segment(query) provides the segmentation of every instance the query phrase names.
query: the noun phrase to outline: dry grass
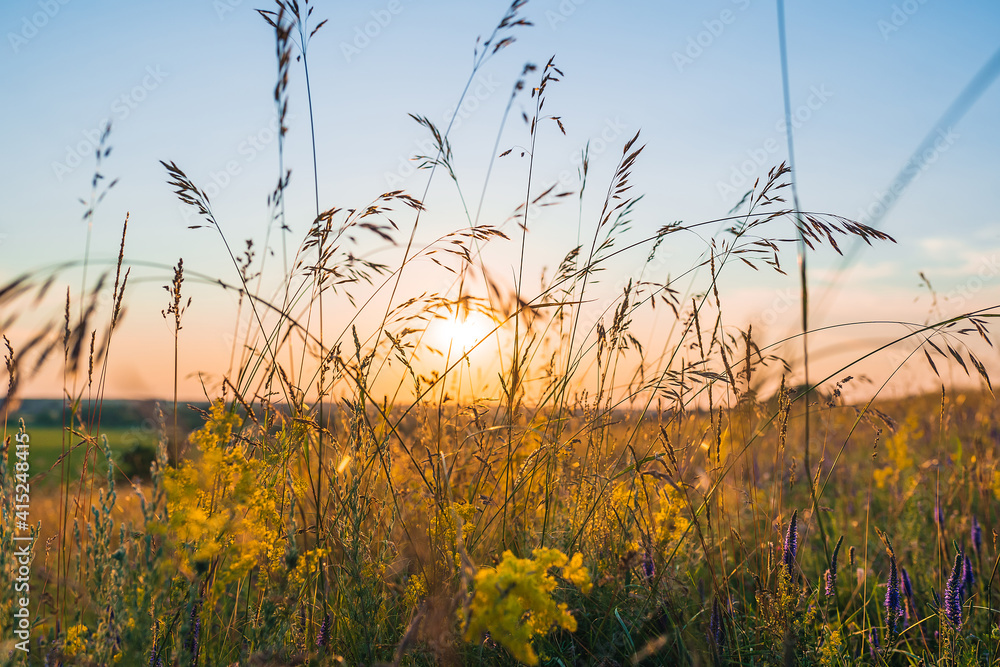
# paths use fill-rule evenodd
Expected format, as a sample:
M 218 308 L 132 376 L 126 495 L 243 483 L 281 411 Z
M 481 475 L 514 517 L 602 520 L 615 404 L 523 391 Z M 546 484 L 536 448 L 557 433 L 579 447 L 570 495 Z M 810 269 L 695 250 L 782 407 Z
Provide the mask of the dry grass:
M 37 536 L 34 572 L 38 647 L 28 664 L 156 665 L 509 664 L 517 660 L 550 664 L 986 664 L 998 655 L 992 592 L 998 553 L 994 538 L 1000 489 L 992 395 L 948 391 L 898 404 L 844 405 L 847 366 L 810 386 L 787 387 L 795 373 L 775 352 L 780 344 L 726 323 L 719 277 L 740 267 L 777 271 L 792 228 L 810 252 L 839 252 L 844 239 L 892 242 L 883 232 L 840 216 L 792 209 L 783 200 L 790 169 L 775 166 L 725 218 L 666 226 L 637 239 L 629 225 L 641 212 L 629 176 L 642 164 L 639 134 L 626 141 L 605 195 L 592 213 L 583 207 L 589 163 L 585 155 L 578 193 L 538 184 L 532 176 L 540 134 L 563 130 L 563 118 L 542 109 L 563 74 L 554 62 L 524 68 L 510 101 L 529 94 L 525 196 L 510 214 L 518 233 L 485 223 L 463 194 L 471 191 L 454 167 L 449 131 L 418 115 L 438 151 L 415 158 L 428 177 L 422 197 L 393 190 L 357 207 L 322 209 L 314 156 L 315 218 L 290 256 L 285 214 L 288 71 L 320 26 L 309 3 L 280 2 L 263 16 L 275 32 L 278 75 L 274 95 L 281 122 L 278 179 L 268 201 L 272 223 L 259 255 L 252 240 L 238 256 L 208 197 L 175 162 L 164 161 L 169 187 L 217 233 L 233 267 L 210 282 L 240 294 L 230 366 L 201 428 L 182 441 L 177 421 L 177 348 L 191 275 L 177 261 L 162 316 L 173 321 L 175 352 L 172 429 L 164 418 L 151 481 L 118 496 L 113 464 L 103 480 L 94 462 L 113 458 L 100 437 L 106 370 L 128 283 L 127 218 L 116 268 L 67 298 L 61 312 L 23 344 L 7 343 L 9 416 L 19 384 L 47 363 L 63 363 L 66 381 L 66 450 L 81 441 L 86 464 L 72 480 L 68 457 L 59 462 L 59 492 L 32 501 L 45 527 Z M 562 250 L 557 271 L 532 290 L 523 259 L 534 212 L 578 196 L 581 228 L 591 240 Z M 964 340 L 989 337 L 985 310 L 921 325 L 902 324 L 897 342 L 917 340 L 933 371 L 949 362 L 990 379 Z M 666 280 L 636 279 L 610 298 L 597 287 L 600 272 L 622 257 L 649 268 L 670 236 L 696 230 L 708 236 L 704 251 Z M 422 247 L 418 241 L 432 179 L 445 175 L 457 189 L 468 223 Z M 28 304 L 47 303 L 58 271 L 19 277 L 0 288 L 0 304 L 12 324 Z M 477 50 L 469 80 L 527 24 L 516 0 Z M 646 351 L 632 324 L 642 311 L 659 307 L 671 313 L 661 352 Z M 475 315 L 490 323 L 473 342 L 440 346 L 429 333 L 440 321 L 461 323 Z M 472 381 L 476 349 L 496 346 L 497 384 Z M 518 265 L 498 268 L 485 260 L 488 246 L 519 243 Z M 395 267 L 365 257 L 372 241 L 400 244 Z M 13 516 L 4 504 L 0 566 L 11 568 Z M 441 289 L 417 293 L 410 280 L 430 264 L 441 274 Z M 959 583 L 951 568 L 958 551 L 969 556 L 973 583 Z M 99 162 L 88 221 L 104 194 Z M 113 283 L 109 313 L 99 306 L 104 283 Z M 804 437 L 819 460 L 800 461 Z M 280 275 L 266 257 L 280 245 Z M 5 465 L 5 499 L 15 481 Z M 14 603 L 8 588 L 0 597 L 5 611 Z M 987 537 L 975 542 L 973 521 Z

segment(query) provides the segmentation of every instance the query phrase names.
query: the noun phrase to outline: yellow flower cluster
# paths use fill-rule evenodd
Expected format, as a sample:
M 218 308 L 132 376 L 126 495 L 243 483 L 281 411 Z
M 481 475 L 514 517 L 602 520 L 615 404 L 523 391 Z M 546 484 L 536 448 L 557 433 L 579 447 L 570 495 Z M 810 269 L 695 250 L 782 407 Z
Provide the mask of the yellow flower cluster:
M 408 610 L 416 607 L 427 594 L 427 587 L 424 575 L 419 573 L 411 576 L 409 579 L 404 592 L 404 604 Z
M 86 637 L 88 630 L 86 626 L 82 624 L 78 624 L 68 628 L 63 649 L 63 654 L 68 657 L 71 657 L 86 650 Z
M 654 533 L 660 545 L 671 545 L 683 535 L 688 528 L 689 522 L 685 514 L 684 498 L 680 492 L 668 485 L 664 485 L 657 490 L 657 498 L 660 504 L 654 515 Z
M 175 539 L 190 548 L 178 550 L 181 570 L 191 576 L 191 565 L 204 568 L 215 558 L 227 564 L 218 581 L 220 585 L 239 577 L 265 560 L 273 560 L 279 547 L 279 528 L 281 524 L 273 485 L 262 483 L 265 470 L 262 462 L 247 458 L 240 447 L 231 445 L 232 436 L 240 417 L 227 411 L 222 401 L 213 404 L 209 418 L 203 428 L 193 434 L 192 440 L 202 455 L 196 461 L 187 460 L 178 468 L 167 471 L 164 482 L 167 498 L 170 531 Z
M 320 572 L 323 558 L 328 555 L 328 549 L 316 548 L 307 551 L 299 557 L 295 567 L 289 575 L 288 579 L 290 588 L 296 591 L 304 591 L 307 585 Z
M 556 603 L 551 596 L 558 582 L 548 574 L 550 568 L 562 569 L 562 577 L 579 587 L 585 593 L 589 593 L 592 586 L 588 572 L 582 564 L 582 555 L 578 552 L 571 559 L 556 549 L 540 548 L 533 551 L 533 559 L 516 558 L 510 551 L 505 551 L 501 563 L 495 568 L 481 568 L 475 576 L 475 594 L 471 604 L 470 617 L 465 634 L 466 641 L 475 641 L 485 632 L 508 649 L 516 659 L 529 665 L 537 665 L 540 659 L 531 646 L 532 638 L 545 634 L 554 626 L 573 632 L 578 625 L 564 603 Z
M 887 484 L 892 485 L 896 484 L 900 478 L 900 473 L 908 470 L 916 463 L 910 453 L 908 444 L 911 440 L 918 441 L 925 436 L 916 414 L 911 414 L 907 418 L 902 427 L 891 437 L 887 440 L 885 448 L 891 464 L 887 466 L 874 471 L 874 479 L 879 489 L 885 489 Z
M 616 548 L 620 541 L 623 523 L 627 521 L 635 499 L 634 489 L 630 483 L 620 482 L 608 490 L 582 485 L 571 496 L 568 506 L 577 508 L 573 513 L 575 517 L 571 527 L 575 531 L 580 531 L 583 542 L 591 546 L 591 556 L 596 560 L 595 567 L 596 571 L 605 571 L 616 566 L 619 555 Z M 602 491 L 607 495 L 599 496 Z
M 840 664 L 841 652 L 843 644 L 843 640 L 838 630 L 832 630 L 820 650 L 820 665 L 824 666 L 831 666 Z
M 648 491 L 634 482 L 626 480 L 610 488 L 602 499 L 595 502 L 596 492 L 577 491 L 572 502 L 583 509 L 578 513 L 579 524 L 574 526 L 581 534 L 586 544 L 592 545 L 597 571 L 613 571 L 621 560 L 648 549 L 660 552 L 671 550 L 689 528 L 685 498 L 681 492 L 666 484 Z
M 461 568 L 461 561 L 457 541 L 458 533 L 454 516 L 458 515 L 464 526 L 474 521 L 476 510 L 475 506 L 466 502 L 457 502 L 443 508 L 439 508 L 430 522 L 429 531 L 432 540 L 445 555 L 446 559 L 450 559 L 454 564 L 456 571 Z

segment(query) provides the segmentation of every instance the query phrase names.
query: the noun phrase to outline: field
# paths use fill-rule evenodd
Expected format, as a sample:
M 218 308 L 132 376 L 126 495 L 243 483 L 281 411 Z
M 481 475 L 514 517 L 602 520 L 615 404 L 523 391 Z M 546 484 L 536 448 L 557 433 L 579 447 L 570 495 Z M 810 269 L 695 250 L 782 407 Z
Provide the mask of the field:
M 135 479 L 146 506 L 115 475 L 96 485 L 103 498 L 75 547 L 86 556 L 70 566 L 69 580 L 90 582 L 86 591 L 71 585 L 63 638 L 50 618 L 37 628 L 49 655 L 77 664 L 142 663 L 157 651 L 206 664 L 311 664 L 436 663 L 649 664 L 915 664 L 921 658 L 949 664 L 990 664 L 998 647 L 991 599 L 997 561 L 995 530 L 1000 489 L 992 396 L 979 394 L 927 396 L 858 409 L 832 396 L 818 398 L 811 411 L 816 442 L 815 505 L 797 457 L 804 416 L 788 391 L 777 401 L 748 401 L 716 413 L 662 409 L 641 419 L 634 411 L 593 416 L 593 406 L 574 405 L 558 423 L 536 412 L 515 429 L 517 439 L 507 459 L 508 429 L 483 407 L 438 411 L 433 405 L 415 406 L 415 420 L 334 409 L 322 452 L 335 465 L 258 487 L 257 480 L 298 466 L 278 467 L 289 424 L 278 414 L 268 436 L 245 414 L 219 403 L 204 427 L 191 438 L 201 452 L 176 469 L 167 463 L 165 438 L 152 484 Z M 56 620 L 61 605 L 50 552 L 36 576 Z M 32 429 L 39 459 L 58 452 L 58 430 Z M 32 500 L 44 512 L 58 513 L 59 489 L 44 483 Z M 256 458 L 229 444 L 237 432 L 269 453 Z M 964 558 L 955 575 L 956 544 Z M 443 455 L 430 449 L 440 434 Z
M 59 487 L 60 459 L 63 453 L 63 430 L 57 427 L 32 428 L 30 432 L 32 456 L 31 465 L 43 473 L 32 479 L 34 485 L 47 488 L 53 485 Z M 155 436 L 148 434 L 137 435 L 132 431 L 124 429 L 113 429 L 105 432 L 111 450 L 120 454 L 114 461 L 121 466 L 120 455 L 139 445 L 140 449 L 144 446 L 152 450 L 157 445 Z M 78 477 L 83 468 L 83 454 L 87 449 L 85 441 L 77 438 L 70 447 L 71 451 L 67 458 L 67 468 L 71 477 Z M 96 461 L 100 464 L 97 471 L 106 472 L 107 460 L 102 457 Z
M 531 180 L 538 136 L 565 130 L 544 102 L 564 76 L 554 59 L 524 68 L 510 98 L 523 100 L 525 189 L 507 227 L 485 223 L 465 200 L 448 129 L 414 114 L 435 149 L 414 159 L 429 181 L 420 197 L 396 189 L 353 207 L 321 210 L 318 178 L 303 238 L 286 235 L 288 174 L 282 151 L 276 187 L 267 195 L 269 238 L 240 246 L 206 191 L 175 162 L 162 161 L 164 181 L 228 262 L 218 276 L 191 278 L 182 259 L 169 268 L 161 303 L 130 303 L 129 217 L 124 217 L 116 263 L 102 275 L 87 253 L 80 262 L 88 289 L 62 293 L 65 267 L 42 269 L 0 286 L 0 311 L 11 328 L 57 292 L 57 313 L 22 340 L 8 340 L 0 566 L 14 584 L 0 589 L 0 662 L 11 665 L 562 665 L 1000 665 L 1000 580 L 1000 424 L 986 360 L 996 308 L 929 316 L 845 365 L 818 371 L 808 353 L 825 332 L 809 329 L 806 256 L 838 253 L 851 242 L 891 244 L 890 235 L 846 216 L 797 210 L 795 176 L 783 162 L 758 179 L 734 209 L 712 220 L 640 227 L 632 179 L 644 151 L 640 133 L 620 139 L 610 183 L 588 183 L 589 157 L 582 154 L 579 191 L 567 192 Z M 103 400 L 109 356 L 117 352 L 124 309 L 158 312 L 174 336 L 173 379 L 141 420 Z M 214 402 L 191 405 L 178 397 L 178 379 L 194 373 L 178 361 L 187 309 L 212 288 L 234 297 L 234 312 L 218 312 L 232 336 L 230 369 L 219 382 L 202 384 Z M 735 269 L 780 275 L 798 258 L 802 274 L 789 277 L 803 310 L 788 313 L 791 338 L 776 341 L 726 317 L 725 280 Z M 283 150 L 290 97 L 288 68 L 306 65 L 309 40 L 324 36 L 309 3 L 281 2 L 261 13 L 275 40 L 279 152 Z M 565 201 L 579 207 L 578 244 L 559 249 L 539 281 L 525 272 L 527 236 L 549 207 Z M 887 378 L 852 377 L 856 363 L 905 344 L 940 391 L 892 398 L 882 394 Z M 46 362 L 64 373 L 60 422 L 19 423 L 17 393 Z M 425 246 L 416 229 L 433 211 L 429 180 L 438 178 L 462 195 L 462 224 Z M 468 82 L 527 25 L 517 0 L 477 48 Z M 110 129 L 102 134 L 85 221 L 103 214 Z M 692 257 L 669 256 L 673 277 L 664 277 L 662 254 L 680 236 L 705 242 Z M 510 266 L 485 261 L 496 244 L 521 249 Z M 393 265 L 376 260 L 370 248 L 389 244 L 399 253 Z M 638 329 L 652 321 L 662 337 L 654 351 Z M 640 268 L 627 276 L 607 275 L 623 261 Z M 433 275 L 439 290 L 424 289 L 412 275 Z M 597 189 L 594 211 L 583 203 Z

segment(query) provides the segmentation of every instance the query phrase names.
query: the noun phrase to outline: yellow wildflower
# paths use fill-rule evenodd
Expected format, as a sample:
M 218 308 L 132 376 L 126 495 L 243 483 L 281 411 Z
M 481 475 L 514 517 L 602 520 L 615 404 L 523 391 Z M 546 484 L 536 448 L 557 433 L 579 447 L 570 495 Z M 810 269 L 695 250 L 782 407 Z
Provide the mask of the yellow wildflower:
M 423 574 L 418 573 L 410 577 L 404 592 L 404 603 L 407 609 L 411 609 L 417 606 L 422 599 L 427 595 L 427 588 L 426 581 Z
M 820 664 L 824 666 L 838 665 L 843 641 L 839 631 L 832 630 L 820 650 Z
M 87 627 L 82 624 L 77 624 L 67 629 L 64 643 L 63 652 L 65 656 L 70 657 L 86 650 L 86 636 L 88 632 Z
M 177 551 L 181 569 L 191 575 L 191 566 L 206 567 L 214 558 L 224 562 L 225 566 L 216 580 L 218 587 L 241 576 L 257 565 L 273 560 L 274 552 L 279 549 L 281 519 L 277 510 L 277 501 L 274 485 L 261 484 L 265 469 L 261 461 L 247 457 L 241 448 L 232 444 L 234 430 L 238 425 L 240 417 L 227 411 L 225 405 L 220 401 L 213 404 L 206 424 L 190 437 L 202 455 L 195 461 L 185 461 L 180 467 L 167 471 L 164 480 L 169 518 L 169 526 L 175 538 L 188 548 Z
M 466 641 L 474 641 L 486 632 L 508 649 L 515 658 L 529 665 L 538 665 L 539 659 L 531 645 L 532 638 L 546 633 L 554 626 L 573 632 L 578 625 L 564 603 L 556 603 L 551 594 L 558 583 L 548 574 L 549 567 L 561 568 L 565 578 L 580 586 L 585 592 L 591 590 L 590 576 L 582 565 L 582 554 L 577 554 L 571 559 L 556 549 L 540 548 L 533 551 L 534 560 L 517 558 L 509 551 L 505 551 L 501 563 L 495 568 L 481 568 L 475 577 L 475 594 L 471 605 L 469 622 L 465 634 Z

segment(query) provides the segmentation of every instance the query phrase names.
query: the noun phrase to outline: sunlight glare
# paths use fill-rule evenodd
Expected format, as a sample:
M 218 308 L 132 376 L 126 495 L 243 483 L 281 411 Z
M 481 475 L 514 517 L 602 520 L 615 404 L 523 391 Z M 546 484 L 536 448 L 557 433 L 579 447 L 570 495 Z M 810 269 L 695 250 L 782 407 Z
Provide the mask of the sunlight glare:
M 453 316 L 443 322 L 442 334 L 446 345 L 451 345 L 452 352 L 463 354 L 471 350 L 489 334 L 486 317 L 473 313 L 465 317 Z

